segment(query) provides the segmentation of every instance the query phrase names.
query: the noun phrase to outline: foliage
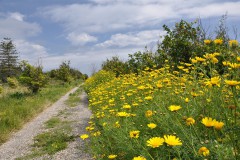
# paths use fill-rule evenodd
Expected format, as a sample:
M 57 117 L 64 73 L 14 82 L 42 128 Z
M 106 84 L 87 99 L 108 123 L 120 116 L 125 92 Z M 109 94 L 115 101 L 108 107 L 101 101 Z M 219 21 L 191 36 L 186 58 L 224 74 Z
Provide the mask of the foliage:
M 18 82 L 16 78 L 14 78 L 8 77 L 7 80 L 7 82 L 10 88 L 17 88 L 18 84 Z
M 117 77 L 121 75 L 121 74 L 125 74 L 128 73 L 127 63 L 126 63 L 121 60 L 120 60 L 118 56 L 114 56 L 110 59 L 108 59 L 102 63 L 102 69 L 108 71 L 114 72 Z
M 42 67 L 40 66 L 35 67 L 31 65 L 24 61 L 23 60 L 21 66 L 22 72 L 19 78 L 20 82 L 27 86 L 33 93 L 37 93 L 38 92 L 40 88 L 44 87 L 47 83 L 47 78 L 44 74 L 42 70 Z
M 199 40 L 199 36 L 198 34 L 200 30 L 200 27 L 194 27 L 194 24 L 195 26 L 197 22 L 195 22 L 189 23 L 183 20 L 179 21 L 181 22 L 175 24 L 175 28 L 171 30 L 168 26 L 164 25 L 163 26 L 164 30 L 167 34 L 165 35 L 163 40 L 161 44 L 159 44 L 158 49 L 158 53 L 161 54 L 166 54 L 169 59 L 175 66 L 179 64 L 179 62 L 184 62 L 188 63 L 190 58 L 193 56 L 200 55 L 202 54 L 201 44 Z
M 179 70 L 172 70 L 172 65 L 171 61 L 166 60 L 162 68 L 151 70 L 142 70 L 138 75 L 134 74 L 128 74 L 115 78 L 109 76 L 108 80 L 102 79 L 103 71 L 98 72 L 85 83 L 89 98 L 89 106 L 92 110 L 93 116 L 86 128 L 88 134 L 81 135 L 82 139 L 90 138 L 90 144 L 91 152 L 98 160 L 110 158 L 123 159 L 142 158 L 155 160 L 156 159 L 208 159 L 212 160 L 221 159 L 240 159 L 240 143 L 239 139 L 240 117 L 240 48 L 237 41 L 232 41 L 226 46 L 217 39 L 203 42 L 202 41 L 203 49 L 209 49 L 214 51 L 205 53 L 201 56 L 189 53 L 192 57 L 188 63 L 180 61 L 176 67 Z M 226 69 L 221 75 L 217 70 L 219 66 Z
M 159 60 L 156 55 L 151 52 L 147 51 L 146 51 L 142 53 L 141 52 L 137 52 L 133 54 L 134 55 L 129 54 L 129 59 L 127 65 L 128 63 L 128 69 L 129 69 L 131 73 L 135 73 L 140 74 L 138 73 L 146 68 L 152 68 L 156 67 L 159 63 L 158 63 L 159 61 L 157 60 Z
M 84 88 L 86 92 L 87 90 L 87 92 L 95 88 L 100 84 L 108 82 L 112 80 L 115 76 L 116 75 L 112 72 L 107 71 L 103 70 L 101 70 L 95 74 L 91 77 L 86 80 L 84 84 Z
M 67 62 L 62 62 L 61 66 L 60 64 L 58 71 L 57 69 L 57 75 L 56 75 L 58 79 L 64 81 L 64 82 L 68 82 L 68 83 L 72 81 L 73 81 L 73 77 L 71 76 L 70 67 L 70 63 L 69 61 Z
M 10 38 L 4 38 L 2 42 L 0 44 L 0 77 L 3 82 L 6 82 L 8 77 L 16 76 L 17 75 L 18 67 L 18 58 L 17 54 L 18 54 L 12 41 Z

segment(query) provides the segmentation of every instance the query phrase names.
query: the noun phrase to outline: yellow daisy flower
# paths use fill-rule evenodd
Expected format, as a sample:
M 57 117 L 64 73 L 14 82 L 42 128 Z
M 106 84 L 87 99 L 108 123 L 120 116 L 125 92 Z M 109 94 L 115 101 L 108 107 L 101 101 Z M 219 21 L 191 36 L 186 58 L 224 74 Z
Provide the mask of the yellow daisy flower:
M 173 135 L 164 135 L 165 144 L 166 142 L 169 146 L 173 146 L 182 145 L 182 143 L 180 139 Z
M 150 138 L 147 142 L 147 146 L 154 148 L 156 148 L 162 145 L 163 145 L 164 141 L 164 139 L 160 137 L 152 137 L 154 138 Z
M 198 152 L 200 155 L 207 156 L 211 153 L 210 152 L 206 147 L 201 147 Z

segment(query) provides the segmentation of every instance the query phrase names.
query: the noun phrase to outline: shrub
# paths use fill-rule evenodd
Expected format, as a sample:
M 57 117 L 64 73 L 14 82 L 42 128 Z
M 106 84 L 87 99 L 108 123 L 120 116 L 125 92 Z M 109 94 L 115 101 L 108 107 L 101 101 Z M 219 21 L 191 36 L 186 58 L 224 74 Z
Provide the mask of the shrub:
M 27 86 L 33 93 L 37 93 L 38 92 L 40 88 L 44 87 L 47 83 L 47 78 L 43 73 L 41 65 L 36 67 L 32 66 L 26 62 L 22 62 L 22 66 L 21 64 L 22 69 L 22 73 L 20 77 L 19 78 L 20 82 Z
M 14 88 L 16 88 L 18 86 L 18 82 L 16 78 L 7 77 L 9 78 L 7 78 L 7 82 L 9 86 L 9 87 Z

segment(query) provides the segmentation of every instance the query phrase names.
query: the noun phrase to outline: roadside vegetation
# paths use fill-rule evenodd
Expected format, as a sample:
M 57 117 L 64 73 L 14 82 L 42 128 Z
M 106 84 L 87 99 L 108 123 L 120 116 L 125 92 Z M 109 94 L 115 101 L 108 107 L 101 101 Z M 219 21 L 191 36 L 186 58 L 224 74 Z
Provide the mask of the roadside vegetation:
M 19 61 L 18 57 L 18 53 L 16 49 L 13 41 L 9 38 L 4 38 L 0 43 L 0 144 L 6 141 L 9 137 L 11 133 L 21 128 L 24 124 L 53 103 L 57 100 L 73 87 L 78 86 L 87 78 L 87 75 L 82 73 L 78 70 L 70 67 L 70 61 L 65 61 L 60 64 L 59 68 L 46 72 L 43 71 L 43 67 L 39 64 L 35 66 L 31 65 L 26 61 Z
M 86 130 L 86 134 L 80 135 L 83 140 L 90 138 L 89 145 L 89 151 L 97 160 L 106 159 L 115 159 L 123 160 L 127 159 L 138 160 L 182 159 L 187 160 L 200 160 L 207 159 L 211 160 L 226 159 L 240 159 L 240 48 L 237 40 L 228 38 L 227 32 L 223 16 L 219 27 L 214 38 L 208 37 L 203 31 L 200 26 L 194 26 L 196 22 L 190 23 L 183 21 L 176 23 L 175 28 L 169 29 L 166 25 L 164 28 L 167 33 L 155 54 L 148 51 L 131 55 L 128 61 L 124 62 L 115 57 L 104 62 L 101 70 L 87 80 L 84 86 L 89 98 L 89 106 L 92 111 L 93 115 Z M 123 66 L 129 69 L 123 70 Z

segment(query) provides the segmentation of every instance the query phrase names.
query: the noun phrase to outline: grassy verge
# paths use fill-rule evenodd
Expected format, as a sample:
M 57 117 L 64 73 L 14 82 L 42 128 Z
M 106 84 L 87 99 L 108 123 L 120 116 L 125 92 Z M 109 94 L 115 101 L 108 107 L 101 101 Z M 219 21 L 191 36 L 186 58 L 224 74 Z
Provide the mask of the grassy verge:
M 14 92 L 9 92 L 0 97 L 0 144 L 1 144 L 6 141 L 9 137 L 10 133 L 16 130 L 21 128 L 23 125 L 25 123 L 49 106 L 57 100 L 73 87 L 77 85 L 77 83 L 69 85 L 69 84 L 64 85 L 59 82 L 54 81 L 50 83 L 37 94 L 32 94 L 26 90 L 25 89 L 21 90 L 18 90 Z M 78 84 L 80 83 L 79 81 Z
M 182 63 L 178 67 L 178 71 L 172 71 L 170 66 L 167 61 L 163 68 L 151 70 L 147 69 L 138 75 L 134 74 L 125 75 L 111 80 L 101 80 L 102 84 L 95 85 L 99 77 L 101 78 L 107 74 L 103 72 L 96 76 L 89 78 L 85 83 L 87 88 L 89 99 L 89 105 L 94 115 L 85 130 L 89 131 L 88 135 L 81 135 L 82 139 L 90 138 L 90 146 L 92 153 L 98 160 L 113 159 L 153 160 L 164 159 L 200 160 L 207 159 L 211 160 L 222 159 L 240 159 L 240 73 L 239 66 L 240 58 L 238 53 L 232 54 L 228 61 L 216 64 L 216 59 L 226 58 L 219 53 L 205 54 L 201 58 L 197 57 L 191 63 Z M 219 74 L 216 69 L 219 65 L 228 65 L 228 69 L 223 74 Z

